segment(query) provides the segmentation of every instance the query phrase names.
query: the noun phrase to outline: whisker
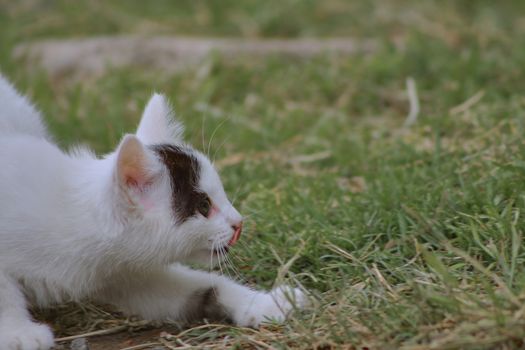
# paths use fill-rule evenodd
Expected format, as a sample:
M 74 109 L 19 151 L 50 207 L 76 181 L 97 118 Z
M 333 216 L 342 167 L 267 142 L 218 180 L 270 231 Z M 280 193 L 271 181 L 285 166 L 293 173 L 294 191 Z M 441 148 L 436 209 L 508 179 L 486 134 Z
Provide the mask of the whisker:
M 214 130 L 212 134 L 208 143 L 208 148 L 206 153 L 209 157 L 209 152 L 211 148 L 211 145 L 213 141 L 213 139 L 217 131 L 221 128 L 223 124 L 231 118 L 232 117 L 228 116 L 220 122 Z
M 233 207 L 233 205 L 234 205 L 238 197 L 240 189 L 240 187 L 237 187 L 237 188 L 233 196 L 233 198 L 231 202 Z M 246 190 L 241 194 L 244 194 L 248 192 L 248 190 Z
M 228 256 L 228 254 L 225 250 L 224 252 L 224 258 L 225 264 L 228 268 L 232 270 L 232 272 L 235 272 L 234 269 L 233 265 L 232 265 L 230 260 Z
M 215 161 L 217 154 L 221 149 L 224 145 L 231 137 L 229 134 L 221 143 L 217 149 L 215 151 L 212 158 L 211 157 L 212 163 L 215 162 Z
M 243 215 L 243 220 L 245 221 L 253 219 L 256 215 L 260 214 L 258 213 L 250 213 L 252 214 Z
M 216 243 L 215 241 L 212 241 L 212 245 L 210 253 L 210 257 L 209 270 L 211 271 L 213 268 L 213 256 Z
M 251 214 L 258 214 L 264 211 L 262 210 L 264 209 L 256 210 L 248 206 L 244 205 L 243 207 L 243 211 L 248 212 Z
M 238 281 L 242 282 L 246 282 L 246 281 L 242 276 L 237 268 L 236 268 L 234 263 L 233 262 L 231 257 L 226 257 L 226 261 L 227 260 L 229 265 L 236 277 Z
M 231 257 L 227 255 L 226 254 L 225 258 L 229 267 L 231 269 L 235 276 L 237 280 L 238 281 L 242 282 L 246 282 L 246 281 L 242 276 L 238 269 L 235 266 L 235 265 L 231 259 Z
M 226 273 L 230 279 L 234 279 L 230 273 L 228 266 L 227 257 L 224 246 L 219 248 L 219 252 L 220 254 L 222 259 L 224 259 L 223 261 L 225 265 L 225 269 Z
M 242 250 L 246 252 L 250 252 L 250 248 L 251 249 L 249 245 L 245 243 L 242 243 L 238 242 L 239 246 Z M 244 260 L 243 260 L 239 258 L 240 261 L 244 263 Z
M 228 267 L 229 267 L 234 275 L 235 279 L 238 281 L 242 280 L 241 279 L 240 275 L 238 271 L 235 267 L 228 254 L 224 256 L 227 262 Z
M 224 275 L 224 272 L 222 267 L 221 260 L 220 251 L 218 250 L 216 251 L 220 254 L 217 254 L 217 259 L 219 268 L 221 275 Z
M 203 112 L 202 116 L 202 120 L 201 125 L 202 123 L 201 130 L 202 148 L 202 149 L 204 153 L 205 145 L 205 115 Z

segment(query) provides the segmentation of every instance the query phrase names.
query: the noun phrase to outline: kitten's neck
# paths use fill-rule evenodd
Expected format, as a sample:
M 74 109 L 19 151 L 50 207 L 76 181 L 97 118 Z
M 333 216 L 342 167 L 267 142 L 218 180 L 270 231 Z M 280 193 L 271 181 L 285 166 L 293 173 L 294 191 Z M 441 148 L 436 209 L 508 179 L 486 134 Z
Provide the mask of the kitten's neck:
M 69 184 L 69 201 L 71 207 L 79 206 L 71 212 L 79 224 L 76 230 L 76 235 L 83 238 L 86 245 L 85 251 L 89 253 L 93 268 L 102 270 L 105 275 L 122 270 L 133 270 L 157 267 L 166 264 L 167 259 L 161 256 L 161 252 L 152 249 L 143 244 L 144 235 L 151 234 L 158 228 L 154 225 L 150 226 L 143 220 L 139 220 L 134 216 L 141 215 L 140 211 L 134 208 L 130 198 L 123 194 L 123 189 L 118 186 L 114 165 L 116 161 L 116 154 L 112 153 L 101 159 L 95 157 L 91 154 L 84 152 L 75 156 L 75 166 L 68 172 Z M 140 241 L 132 242 L 139 237 Z
M 78 220 L 80 220 L 79 230 L 90 233 L 93 238 L 98 238 L 105 241 L 118 236 L 125 230 L 126 218 L 123 214 L 123 204 L 120 200 L 115 180 L 114 167 L 115 155 L 111 154 L 106 157 L 101 159 L 86 151 L 76 152 L 73 162 L 73 166 L 68 171 L 67 178 L 68 188 L 67 192 L 69 204 L 72 206 L 72 214 Z

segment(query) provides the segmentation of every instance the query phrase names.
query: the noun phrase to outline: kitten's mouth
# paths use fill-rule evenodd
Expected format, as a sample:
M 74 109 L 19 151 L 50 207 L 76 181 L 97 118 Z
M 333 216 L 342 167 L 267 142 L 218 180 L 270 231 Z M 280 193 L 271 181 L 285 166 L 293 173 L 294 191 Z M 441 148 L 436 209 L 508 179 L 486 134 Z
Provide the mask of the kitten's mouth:
M 225 245 L 227 246 L 225 246 L 218 248 L 217 248 L 212 251 L 214 255 L 218 255 L 218 256 L 226 254 L 229 250 L 229 246 Z
M 240 224 L 234 225 L 231 227 L 234 229 L 234 233 L 232 237 L 228 243 L 228 246 L 230 246 L 234 244 L 239 240 L 242 230 L 242 221 Z

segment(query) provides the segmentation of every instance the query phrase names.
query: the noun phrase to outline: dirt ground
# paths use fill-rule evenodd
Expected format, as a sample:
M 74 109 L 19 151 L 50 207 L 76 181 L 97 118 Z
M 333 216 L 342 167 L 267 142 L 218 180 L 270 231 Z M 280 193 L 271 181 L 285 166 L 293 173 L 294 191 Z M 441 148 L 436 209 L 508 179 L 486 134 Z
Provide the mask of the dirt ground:
M 125 331 L 113 334 L 86 338 L 89 346 L 89 350 L 113 350 L 124 349 L 137 346 L 141 349 L 164 348 L 159 340 L 159 337 L 162 332 L 173 333 L 177 334 L 177 329 L 173 327 L 156 327 L 149 329 L 131 332 Z M 56 349 L 59 350 L 71 349 L 71 340 L 66 341 L 58 342 Z
M 91 350 L 105 350 L 122 349 L 142 344 L 153 343 L 158 343 L 159 334 L 163 331 L 171 331 L 164 328 L 156 328 L 153 329 L 130 333 L 126 332 L 122 332 L 117 334 L 97 337 L 87 339 Z M 144 349 L 150 348 L 148 346 Z

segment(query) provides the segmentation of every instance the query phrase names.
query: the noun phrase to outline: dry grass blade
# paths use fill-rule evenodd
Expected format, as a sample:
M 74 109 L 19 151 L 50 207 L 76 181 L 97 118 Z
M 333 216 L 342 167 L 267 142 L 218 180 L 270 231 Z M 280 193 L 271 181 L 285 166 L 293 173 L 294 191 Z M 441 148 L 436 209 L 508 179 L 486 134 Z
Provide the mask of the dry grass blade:
M 154 347 L 156 346 L 163 345 L 163 343 L 159 342 L 152 342 L 148 343 L 140 344 L 128 347 L 122 348 L 119 350 L 137 350 Z
M 460 114 L 466 111 L 476 104 L 482 99 L 485 94 L 484 90 L 481 90 L 471 97 L 459 105 L 456 106 L 450 109 L 449 112 L 451 115 L 455 115 Z
M 414 79 L 409 76 L 406 80 L 406 85 L 409 102 L 409 108 L 410 106 L 409 112 L 405 121 L 404 124 L 405 127 L 409 127 L 413 125 L 416 121 L 418 117 L 420 109 L 419 105 L 419 101 L 417 93 L 416 84 Z
M 375 263 L 371 265 L 373 266 L 372 270 L 379 281 L 383 286 L 387 288 L 387 289 L 392 295 L 394 299 L 399 299 L 399 295 L 398 294 L 386 280 L 379 270 L 376 264 Z
M 330 242 L 327 242 L 325 245 L 328 249 L 335 253 L 344 257 L 351 261 L 355 262 L 358 261 L 352 254 L 340 247 Z
M 276 279 L 274 284 L 276 285 L 281 284 L 284 280 L 285 277 L 288 273 L 294 262 L 301 257 L 301 255 L 305 248 L 305 242 L 301 240 L 301 244 L 293 256 L 285 263 L 283 263 L 283 262 L 274 249 L 272 249 L 272 252 L 276 258 L 281 264 L 281 265 L 278 270 Z
M 69 341 L 80 338 L 85 338 L 97 336 L 108 335 L 118 333 L 131 328 L 137 327 L 141 327 L 150 324 L 150 321 L 138 321 L 136 322 L 132 322 L 122 325 L 106 329 L 94 331 L 76 335 L 58 338 L 55 339 L 56 342 L 60 342 Z

